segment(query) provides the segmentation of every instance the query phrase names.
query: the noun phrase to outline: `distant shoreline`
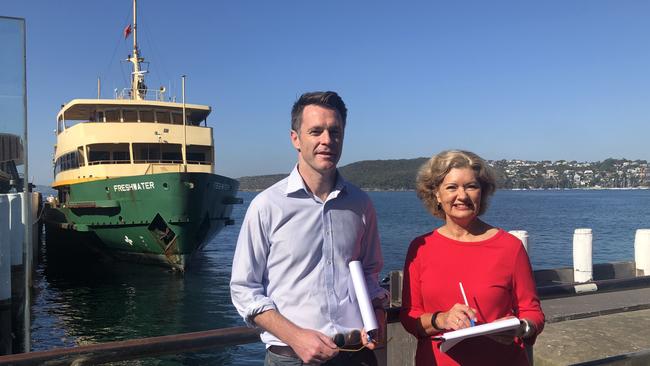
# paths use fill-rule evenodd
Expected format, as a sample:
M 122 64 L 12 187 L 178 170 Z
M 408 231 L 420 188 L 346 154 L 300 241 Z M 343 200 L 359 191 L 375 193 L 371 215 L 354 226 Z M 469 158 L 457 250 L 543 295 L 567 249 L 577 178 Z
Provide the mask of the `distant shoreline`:
M 650 184 L 650 167 L 645 160 L 610 159 L 601 162 L 551 161 L 499 160 L 488 162 L 493 172 L 498 189 L 531 190 L 579 189 L 647 189 Z M 406 191 L 415 189 L 415 182 L 418 171 L 429 158 L 416 158 L 414 159 L 384 160 L 368 160 L 356 162 L 340 167 L 339 171 L 346 180 L 367 191 Z M 255 191 L 264 189 L 286 177 L 288 173 L 242 177 L 238 178 L 241 189 Z

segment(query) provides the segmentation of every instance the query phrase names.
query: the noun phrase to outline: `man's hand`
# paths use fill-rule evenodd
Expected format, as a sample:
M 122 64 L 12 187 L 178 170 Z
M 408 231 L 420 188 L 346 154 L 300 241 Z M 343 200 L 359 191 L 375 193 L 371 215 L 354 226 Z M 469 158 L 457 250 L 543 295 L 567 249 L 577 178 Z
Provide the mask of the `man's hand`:
M 329 337 L 322 333 L 314 330 L 306 329 L 299 327 L 287 319 L 275 310 L 269 310 L 255 316 L 253 320 L 259 326 L 273 334 L 293 349 L 300 359 L 305 363 L 322 363 L 332 358 L 338 354 L 338 348 L 334 342 Z
M 301 329 L 287 344 L 293 349 L 303 362 L 309 364 L 313 363 L 320 364 L 334 357 L 338 354 L 338 348 L 331 338 L 317 331 L 308 329 Z
M 380 346 L 386 344 L 386 311 L 382 308 L 376 308 L 374 309 L 377 322 L 378 328 L 374 337 L 371 342 L 368 342 L 368 337 L 366 331 L 362 329 L 362 343 L 367 349 L 373 350 Z

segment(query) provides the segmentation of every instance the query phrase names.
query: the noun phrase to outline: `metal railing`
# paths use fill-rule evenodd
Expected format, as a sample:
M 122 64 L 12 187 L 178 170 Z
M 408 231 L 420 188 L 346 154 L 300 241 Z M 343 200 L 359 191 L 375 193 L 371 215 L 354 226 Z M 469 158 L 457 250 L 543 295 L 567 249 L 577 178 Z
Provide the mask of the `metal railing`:
M 162 165 L 176 165 L 181 164 L 184 162 L 182 160 L 174 159 L 134 159 L 134 164 L 142 164 L 146 163 Z
M 94 165 L 113 164 L 129 164 L 131 163 L 130 160 L 95 160 L 93 161 L 88 161 L 88 164 L 89 166 Z
M 168 169 L 159 169 L 158 172 L 181 172 L 184 170 L 182 169 L 183 165 L 181 164 L 166 164 L 158 162 L 154 162 L 156 163 L 149 163 L 146 170 L 145 169 L 144 175 L 150 174 L 154 174 L 158 171 L 156 171 L 156 167 L 165 167 Z M 135 163 L 136 163 L 140 162 L 136 160 Z M 145 162 L 150 162 L 148 161 L 142 161 Z
M 184 333 L 172 335 L 111 342 L 67 348 L 61 348 L 44 351 L 31 352 L 4 356 L 0 356 L 0 366 L 20 366 L 43 365 L 53 366 L 66 365 L 83 366 L 153 357 L 199 351 L 260 342 L 260 330 L 255 328 L 241 327 L 231 327 L 198 332 Z M 387 323 L 399 323 L 399 314 L 400 308 L 387 308 Z
M 0 356 L 0 365 L 24 366 L 39 365 L 55 366 L 60 365 L 73 365 L 77 366 L 98 364 L 189 352 L 260 342 L 258 329 L 242 327 L 234 327 L 206 331 L 164 336 L 103 343 L 69 348 L 61 348 L 44 351 L 32 352 L 4 356 Z
M 142 90 L 145 100 L 165 101 L 164 90 L 156 89 L 145 89 Z M 120 90 L 115 89 L 115 99 L 132 99 L 132 88 L 124 88 Z M 172 98 L 174 102 L 176 98 Z

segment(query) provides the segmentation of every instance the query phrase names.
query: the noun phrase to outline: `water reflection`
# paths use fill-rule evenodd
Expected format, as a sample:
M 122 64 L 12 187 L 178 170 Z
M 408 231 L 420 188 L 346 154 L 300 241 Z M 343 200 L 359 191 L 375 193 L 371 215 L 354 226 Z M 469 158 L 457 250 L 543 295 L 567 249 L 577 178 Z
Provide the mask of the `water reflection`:
M 229 284 L 232 255 L 239 227 L 233 226 L 221 232 L 192 263 L 192 267 L 184 275 L 162 268 L 147 266 L 137 266 L 121 263 L 68 263 L 54 262 L 45 255 L 43 264 L 39 266 L 35 281 L 37 286 L 34 298 L 32 336 L 34 350 L 40 350 L 138 338 L 159 336 L 237 326 L 242 326 L 243 322 L 230 302 Z M 264 346 L 260 343 L 250 345 L 211 350 L 203 352 L 116 363 L 114 365 L 258 365 L 263 358 Z M 238 214 L 243 216 L 245 207 L 238 207 Z

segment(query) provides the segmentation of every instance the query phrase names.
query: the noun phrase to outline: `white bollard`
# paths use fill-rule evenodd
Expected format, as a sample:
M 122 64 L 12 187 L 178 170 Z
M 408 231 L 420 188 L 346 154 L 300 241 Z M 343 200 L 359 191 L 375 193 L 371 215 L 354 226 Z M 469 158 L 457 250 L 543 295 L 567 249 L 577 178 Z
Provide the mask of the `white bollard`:
M 574 275 L 574 282 L 590 282 L 593 278 L 592 249 L 592 230 L 589 228 L 579 228 L 574 230 L 573 241 L 573 253 Z
M 9 239 L 9 202 L 6 194 L 0 194 L 0 355 L 7 355 L 12 353 L 12 330 L 11 307 L 11 247 Z
M 524 230 L 512 230 L 508 232 L 513 235 L 519 239 L 522 243 L 526 251 L 529 252 L 529 239 L 528 232 Z
M 9 234 L 9 208 L 10 210 L 9 202 L 6 195 L 2 194 L 0 197 L 0 302 L 11 299 L 11 284 L 10 280 L 11 276 L 11 248 Z
M 24 225 L 22 215 L 22 193 L 11 193 L 6 195 L 9 201 L 9 238 L 11 246 L 11 266 L 23 266 L 23 245 L 25 234 Z
M 23 207 L 24 193 L 11 193 L 7 195 L 10 207 L 9 234 L 11 249 L 11 289 L 12 293 L 11 314 L 11 320 L 12 331 L 15 337 L 12 343 L 12 347 L 13 353 L 20 353 L 25 352 L 22 345 L 22 340 L 25 333 L 25 308 L 24 304 L 25 296 L 25 271 L 24 252 L 25 228 L 23 214 Z
M 644 276 L 650 276 L 650 229 L 638 229 L 636 230 L 634 246 L 635 250 L 635 261 L 636 269 L 643 271 Z

